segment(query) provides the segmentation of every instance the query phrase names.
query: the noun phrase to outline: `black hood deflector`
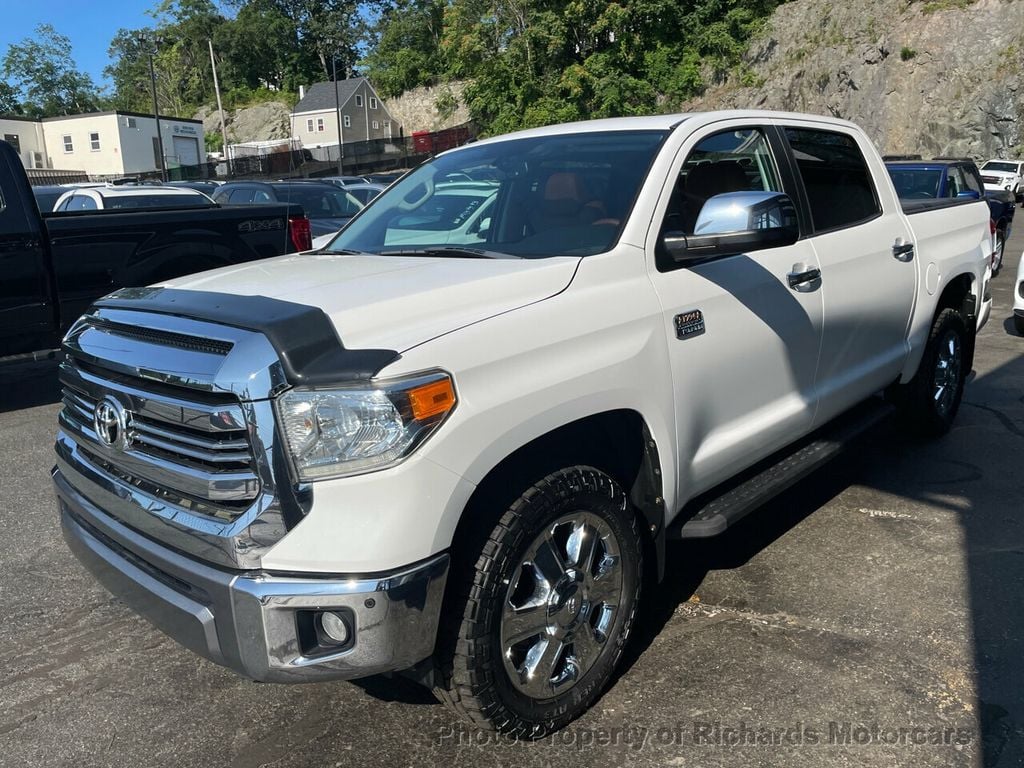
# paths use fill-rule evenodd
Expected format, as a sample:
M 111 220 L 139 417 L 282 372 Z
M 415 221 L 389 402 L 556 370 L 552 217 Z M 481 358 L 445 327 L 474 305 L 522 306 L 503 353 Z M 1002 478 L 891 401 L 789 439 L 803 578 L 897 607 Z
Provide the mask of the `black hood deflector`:
M 369 379 L 400 357 L 398 351 L 378 349 L 346 349 L 329 317 L 319 308 L 262 296 L 251 296 L 155 287 L 122 289 L 98 300 L 93 306 L 171 315 L 229 326 L 263 334 L 277 352 L 288 382 L 296 386 L 321 386 Z

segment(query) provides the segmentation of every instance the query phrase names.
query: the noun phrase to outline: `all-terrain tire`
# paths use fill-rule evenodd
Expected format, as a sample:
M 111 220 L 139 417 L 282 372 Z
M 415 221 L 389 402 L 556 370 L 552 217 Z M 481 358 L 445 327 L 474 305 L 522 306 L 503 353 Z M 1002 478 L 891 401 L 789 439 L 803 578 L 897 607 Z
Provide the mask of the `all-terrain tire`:
M 586 711 L 602 693 L 618 664 L 635 619 L 642 580 L 642 546 L 637 516 L 621 486 L 606 473 L 589 466 L 574 466 L 553 472 L 524 491 L 505 510 L 469 510 L 476 518 L 473 531 L 459 539 L 463 551 L 454 552 L 436 654 L 435 695 L 472 726 L 521 739 L 536 739 L 558 730 Z M 621 597 L 592 665 L 565 691 L 547 698 L 525 695 L 512 679 L 502 641 L 502 617 L 525 565 L 524 558 L 539 538 L 559 536 L 558 522 L 581 514 L 615 539 L 621 578 Z M 572 551 L 564 571 L 571 572 Z
M 904 420 L 913 431 L 924 437 L 937 437 L 948 432 L 956 416 L 962 399 L 965 381 L 971 365 L 974 339 L 962 314 L 955 309 L 947 308 L 940 311 L 933 322 L 923 357 L 915 377 L 898 391 L 895 398 Z

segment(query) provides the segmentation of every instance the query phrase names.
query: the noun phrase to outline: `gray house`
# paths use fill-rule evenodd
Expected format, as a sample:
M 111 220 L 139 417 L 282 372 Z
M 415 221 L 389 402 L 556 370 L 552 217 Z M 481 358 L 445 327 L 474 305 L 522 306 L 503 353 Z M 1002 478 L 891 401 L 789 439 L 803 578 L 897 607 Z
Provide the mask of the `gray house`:
M 319 82 L 306 89 L 300 89 L 300 99 L 291 114 L 291 134 L 300 139 L 304 147 L 337 144 L 339 140 L 337 110 L 339 103 L 341 115 L 341 142 L 347 144 L 374 139 L 384 139 L 400 136 L 401 129 L 388 112 L 383 101 L 366 78 L 360 77 L 333 82 Z

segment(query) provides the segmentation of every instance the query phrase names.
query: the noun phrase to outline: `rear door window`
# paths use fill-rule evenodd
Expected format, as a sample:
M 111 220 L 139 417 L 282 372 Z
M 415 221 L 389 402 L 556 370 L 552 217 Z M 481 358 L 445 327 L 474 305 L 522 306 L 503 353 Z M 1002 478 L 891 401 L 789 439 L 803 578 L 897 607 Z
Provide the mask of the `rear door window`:
M 231 191 L 228 199 L 230 203 L 251 203 L 253 200 L 254 189 L 250 188 L 240 188 Z
M 807 194 L 814 227 L 817 232 L 829 231 L 855 225 L 881 215 L 881 208 L 868 166 L 854 138 L 845 133 L 815 129 L 787 127 L 785 131 Z
M 63 210 L 72 211 L 97 210 L 97 204 L 90 196 L 78 194 L 71 197 Z

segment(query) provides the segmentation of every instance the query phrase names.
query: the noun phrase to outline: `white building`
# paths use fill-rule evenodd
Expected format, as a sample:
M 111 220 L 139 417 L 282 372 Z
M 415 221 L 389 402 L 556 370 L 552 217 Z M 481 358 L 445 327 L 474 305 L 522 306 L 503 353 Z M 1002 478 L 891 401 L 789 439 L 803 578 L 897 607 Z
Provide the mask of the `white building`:
M 156 121 L 152 115 L 118 111 L 46 118 L 38 120 L 13 117 L 0 117 L 0 134 L 15 147 L 26 169 L 41 168 L 82 171 L 92 177 L 113 177 L 158 171 L 160 167 L 159 144 L 157 140 Z M 166 165 L 169 169 L 205 162 L 205 139 L 202 121 L 160 116 L 160 128 Z

